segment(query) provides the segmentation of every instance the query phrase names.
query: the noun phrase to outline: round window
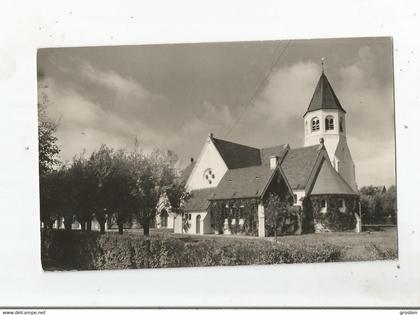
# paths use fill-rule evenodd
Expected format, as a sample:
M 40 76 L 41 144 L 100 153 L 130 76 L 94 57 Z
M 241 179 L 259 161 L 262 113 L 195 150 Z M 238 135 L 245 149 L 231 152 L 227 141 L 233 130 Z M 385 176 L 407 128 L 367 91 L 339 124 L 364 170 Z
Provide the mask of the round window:
M 216 179 L 215 178 L 215 175 L 213 170 L 209 168 L 205 170 L 204 173 L 203 178 L 204 176 L 204 180 L 210 184 L 212 184 L 212 180 Z

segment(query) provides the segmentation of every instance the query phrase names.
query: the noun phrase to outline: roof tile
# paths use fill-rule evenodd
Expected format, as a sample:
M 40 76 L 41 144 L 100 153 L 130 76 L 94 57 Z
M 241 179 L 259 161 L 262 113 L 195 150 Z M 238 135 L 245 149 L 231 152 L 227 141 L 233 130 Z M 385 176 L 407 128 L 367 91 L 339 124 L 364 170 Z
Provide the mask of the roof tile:
M 207 209 L 210 203 L 209 200 L 213 195 L 215 188 L 207 188 L 205 189 L 201 189 L 193 190 L 189 193 L 191 193 L 191 197 L 186 202 L 184 207 L 186 211 L 202 211 Z
M 331 164 L 325 160 L 323 162 L 315 183 L 310 194 L 313 195 L 358 195 L 346 182 L 339 173 L 335 171 Z
M 216 188 L 211 199 L 217 200 L 222 199 L 251 198 L 256 197 L 260 197 L 269 181 L 273 172 L 270 168 L 264 165 L 258 165 L 260 166 L 255 166 L 243 168 L 228 170 Z
M 212 140 L 220 154 L 225 162 L 228 169 L 233 169 L 246 167 L 260 165 L 261 163 L 260 150 L 256 148 L 251 147 L 235 143 L 219 139 L 213 138 Z
M 281 164 L 281 167 L 292 189 L 305 189 L 305 188 L 314 166 L 320 150 L 320 145 L 315 145 L 294 149 L 290 149 L 287 153 Z

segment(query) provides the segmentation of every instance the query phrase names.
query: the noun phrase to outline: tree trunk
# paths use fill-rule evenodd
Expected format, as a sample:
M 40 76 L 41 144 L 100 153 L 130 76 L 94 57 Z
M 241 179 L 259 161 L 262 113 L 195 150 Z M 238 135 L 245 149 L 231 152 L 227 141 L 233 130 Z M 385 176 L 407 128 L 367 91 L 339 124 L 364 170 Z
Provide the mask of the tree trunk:
M 86 223 L 86 227 L 87 231 L 91 231 L 92 227 L 92 220 L 91 218 L 87 220 Z
M 147 220 L 143 220 L 142 224 L 143 228 L 144 236 L 149 236 L 149 232 L 150 228 L 149 221 Z
M 86 230 L 86 222 L 83 220 L 82 219 L 80 223 L 81 225 L 81 230 L 84 231 Z
M 72 218 L 70 217 L 65 217 L 64 220 L 64 224 L 65 230 L 69 231 L 69 230 L 73 229 L 71 228 L 72 226 Z
M 46 219 L 44 223 L 44 229 L 51 229 L 53 228 L 53 224 L 54 224 L 52 219 Z
M 123 233 L 123 224 L 124 223 L 120 222 L 118 224 L 118 231 L 121 236 Z
M 295 231 L 294 234 L 298 235 L 302 234 L 302 218 L 300 214 L 296 214 L 296 221 L 297 219 L 296 224 L 297 226 Z
M 275 226 L 275 241 L 277 244 L 277 223 Z
M 100 232 L 101 234 L 105 234 L 105 222 L 107 222 L 103 219 L 102 218 L 99 222 L 100 226 Z

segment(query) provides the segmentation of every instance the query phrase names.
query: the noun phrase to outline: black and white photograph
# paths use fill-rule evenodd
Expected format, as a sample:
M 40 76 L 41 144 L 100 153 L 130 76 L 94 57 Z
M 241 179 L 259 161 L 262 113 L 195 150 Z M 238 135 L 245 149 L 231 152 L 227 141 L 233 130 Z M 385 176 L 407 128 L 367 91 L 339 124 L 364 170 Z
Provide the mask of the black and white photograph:
M 395 161 L 393 55 L 393 43 L 390 37 L 206 43 L 58 48 L 39 48 L 37 55 L 41 256 L 43 269 L 49 271 L 221 266 L 388 260 L 397 260 L 397 199 Z

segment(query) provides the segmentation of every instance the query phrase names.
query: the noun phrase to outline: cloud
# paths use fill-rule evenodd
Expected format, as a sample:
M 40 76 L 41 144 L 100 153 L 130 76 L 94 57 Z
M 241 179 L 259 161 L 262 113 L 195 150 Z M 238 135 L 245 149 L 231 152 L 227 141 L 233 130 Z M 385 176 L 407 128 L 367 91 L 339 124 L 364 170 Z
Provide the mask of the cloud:
M 240 116 L 241 118 L 227 138 L 232 141 L 258 147 L 288 143 L 293 147 L 303 146 L 303 116 L 310 101 L 320 74 L 319 63 L 303 57 L 276 69 L 267 85 L 252 104 L 240 104 L 254 92 L 254 83 L 250 86 L 243 78 L 244 70 L 227 77 L 217 77 L 217 86 L 213 88 L 214 80 L 196 81 L 196 88 L 188 90 L 184 86 L 192 86 L 188 72 L 180 82 L 170 82 L 178 76 L 168 77 L 163 69 L 162 76 L 153 77 L 125 69 L 111 68 L 112 64 L 104 62 L 100 67 L 83 59 L 59 63 L 67 65 L 65 73 L 56 70 L 55 76 L 47 73 L 49 98 L 54 102 L 50 109 L 54 117 L 61 119 L 58 134 L 62 149 L 62 158 L 68 159 L 84 150 L 88 153 L 105 143 L 115 148 L 132 146 L 135 136 L 139 139 L 141 145 L 146 151 L 155 148 L 174 150 L 185 161 L 198 155 L 208 133 L 213 132 L 216 137 L 223 138 Z M 379 50 L 370 46 L 363 46 L 340 63 L 344 66 L 327 69 L 327 75 L 340 101 L 347 112 L 348 141 L 356 166 L 356 176 L 360 186 L 372 183 L 392 184 L 394 180 L 393 110 L 392 79 L 384 68 L 384 59 Z M 223 92 L 219 85 L 236 78 L 237 84 Z M 57 69 L 57 64 L 52 64 L 53 69 Z M 177 64 L 173 67 L 183 67 Z
M 394 168 L 395 163 L 394 146 L 394 133 L 393 90 L 391 81 L 380 83 L 379 78 L 375 76 L 377 64 L 375 56 L 370 47 L 364 46 L 359 49 L 355 61 L 327 74 L 340 101 L 347 112 L 346 118 L 347 124 L 347 139 L 356 167 L 356 175 L 359 186 L 371 184 L 380 184 L 391 185 L 395 183 Z M 235 132 L 235 136 L 252 145 L 259 146 L 288 143 L 295 147 L 303 146 L 303 117 L 312 96 L 320 74 L 319 66 L 311 61 L 300 61 L 293 64 L 280 68 L 275 72 L 268 85 L 250 108 Z M 249 133 L 249 126 L 253 126 L 259 132 Z M 332 82 L 331 78 L 337 79 Z
M 244 105 L 245 113 L 235 129 L 232 133 L 232 138 L 237 138 L 247 144 L 259 147 L 288 143 L 294 146 L 303 146 L 303 123 L 302 116 L 305 112 L 312 96 L 319 74 L 319 65 L 309 60 L 297 62 L 289 65 L 278 68 L 271 77 L 267 85 L 257 97 L 254 104 Z M 251 129 L 256 132 L 250 132 Z
M 375 56 L 372 52 L 370 47 L 364 46 L 359 49 L 357 61 L 349 65 L 339 69 L 339 87 L 336 92 L 344 108 L 348 110 L 347 121 L 353 135 L 359 138 L 373 141 L 383 139 L 383 137 L 389 138 L 393 137 L 394 110 L 393 97 L 393 87 L 391 79 L 385 83 L 379 84 L 379 78 L 374 75 L 375 60 Z M 374 128 L 366 128 L 366 126 L 371 126 Z
M 152 149 L 151 144 L 156 143 L 163 142 L 163 136 L 156 133 L 140 120 L 128 120 L 112 111 L 106 110 L 101 104 L 93 102 L 81 95 L 73 89 L 64 88 L 52 79 L 48 79 L 47 83 L 48 87 L 45 92 L 50 102 L 48 109 L 48 114 L 51 118 L 59 123 L 57 134 L 61 151 L 60 155 L 63 160 L 70 160 L 73 156 L 81 153 L 85 151 L 89 154 L 103 143 L 108 145 L 116 149 L 133 146 L 135 137 L 144 144 L 146 151 Z
M 356 168 L 356 180 L 359 186 L 360 187 L 368 185 L 385 185 L 387 186 L 395 184 L 395 158 L 394 143 L 393 139 L 384 139 L 384 141 L 373 142 L 361 140 L 355 137 L 348 137 L 348 142 Z
M 165 98 L 159 95 L 150 92 L 144 88 L 141 84 L 130 77 L 124 77 L 115 72 L 110 70 L 102 71 L 94 67 L 89 63 L 85 61 L 80 66 L 81 70 L 80 72 L 82 76 L 83 76 L 92 82 L 101 85 L 106 88 L 111 90 L 121 96 L 128 97 L 134 96 L 148 101 L 153 100 L 165 100 Z
M 233 121 L 233 119 L 228 106 L 223 105 L 217 106 L 208 101 L 204 101 L 200 106 L 200 110 L 195 114 L 191 113 L 181 113 L 185 123 L 175 130 L 166 124 L 165 128 L 161 128 L 160 124 L 167 119 L 171 119 L 174 115 L 164 113 L 163 108 L 153 108 L 153 99 L 165 99 L 151 93 L 143 88 L 139 89 L 140 84 L 113 74 L 107 78 L 97 79 L 108 89 L 115 89 L 117 93 L 132 94 L 124 96 L 138 103 L 140 97 L 147 101 L 159 121 L 154 120 L 148 121 L 140 114 L 141 110 L 131 111 L 131 115 L 138 115 L 134 117 L 127 114 L 121 115 L 120 111 L 128 109 L 123 102 L 118 108 L 109 108 L 98 100 L 94 101 L 84 96 L 75 89 L 60 85 L 60 83 L 50 78 L 44 80 L 42 86 L 49 86 L 44 91 L 49 99 L 48 114 L 52 119 L 59 122 L 57 133 L 59 145 L 61 149 L 60 157 L 65 161 L 71 160 L 73 156 L 83 153 L 89 154 L 98 148 L 103 143 L 115 149 L 132 147 L 137 138 L 143 150 L 149 152 L 156 148 L 164 150 L 169 149 L 175 149 L 182 157 L 184 151 L 190 156 L 196 156 L 195 152 L 190 150 L 191 143 L 195 142 L 198 148 L 209 132 L 216 132 L 220 134 L 223 129 Z M 169 103 L 165 103 L 166 111 L 172 109 Z
M 278 122 L 283 122 L 293 115 L 299 114 L 303 115 L 308 105 L 314 91 L 314 82 L 316 82 L 319 76 L 319 66 L 311 61 L 301 61 L 288 66 L 282 67 L 276 71 L 263 91 L 255 103 L 255 110 L 266 115 L 270 120 Z
M 355 62 L 339 69 L 339 85 L 336 91 L 342 104 L 347 111 L 346 115 L 348 140 L 356 167 L 356 174 L 359 185 L 376 184 L 384 184 L 388 185 L 395 184 L 395 176 L 394 172 L 395 164 L 394 119 L 393 89 L 391 77 L 386 82 L 374 74 L 378 61 L 377 57 L 369 46 L 363 46 L 358 51 L 358 57 Z

